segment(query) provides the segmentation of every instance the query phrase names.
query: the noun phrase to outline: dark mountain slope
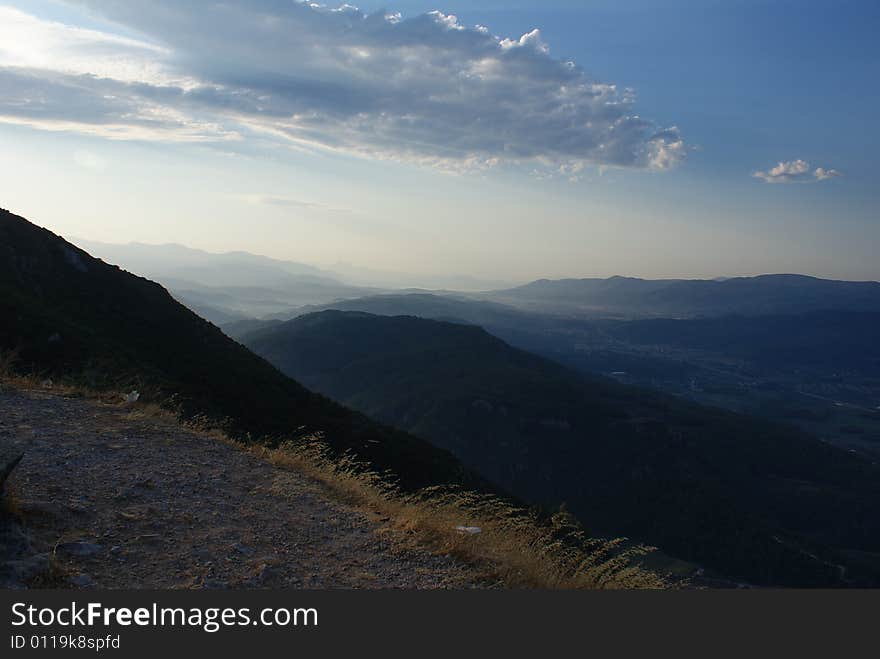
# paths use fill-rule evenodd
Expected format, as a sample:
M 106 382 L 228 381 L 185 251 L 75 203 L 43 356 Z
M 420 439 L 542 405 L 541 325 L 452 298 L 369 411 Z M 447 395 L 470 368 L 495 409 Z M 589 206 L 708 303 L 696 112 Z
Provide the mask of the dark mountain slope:
M 516 288 L 487 294 L 491 299 L 526 308 L 563 313 L 617 313 L 622 315 L 689 316 L 785 314 L 827 310 L 880 311 L 880 283 L 826 280 L 800 275 L 780 274 L 715 280 L 649 280 L 621 277 L 596 279 L 541 280 Z
M 554 505 L 564 502 L 592 531 L 625 535 L 656 544 L 669 553 L 713 567 L 726 575 L 758 583 L 785 585 L 839 585 L 846 582 L 877 583 L 877 571 L 863 570 L 847 550 L 880 554 L 880 472 L 877 467 L 797 431 L 601 379 L 585 379 L 552 362 L 511 347 L 479 328 L 406 317 L 381 317 L 358 313 L 330 311 L 299 318 L 247 335 L 246 344 L 307 385 L 380 419 L 430 439 L 510 492 L 535 503 Z
M 321 430 L 335 451 L 351 450 L 379 470 L 391 469 L 407 488 L 447 482 L 478 483 L 451 455 L 409 435 L 379 425 L 316 394 L 311 393 L 174 300 L 161 286 L 99 261 L 54 234 L 6 211 L 0 211 L 0 351 L 18 350 L 18 368 L 24 371 L 83 379 L 95 387 L 135 387 L 157 401 L 173 398 L 185 415 L 227 419 L 232 433 L 262 439 L 285 438 Z

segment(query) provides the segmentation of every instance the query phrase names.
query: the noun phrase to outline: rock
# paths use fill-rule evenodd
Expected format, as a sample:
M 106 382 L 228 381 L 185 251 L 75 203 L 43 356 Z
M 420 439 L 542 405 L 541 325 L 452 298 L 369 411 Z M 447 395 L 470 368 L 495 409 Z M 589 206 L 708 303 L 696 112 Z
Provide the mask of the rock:
M 79 557 L 87 557 L 96 555 L 102 551 L 102 546 L 97 544 L 84 541 L 73 541 L 57 545 L 56 550 L 67 555 Z
M 202 581 L 199 587 L 203 589 L 216 590 L 225 590 L 229 588 L 229 585 L 227 581 L 211 578 L 207 578 Z
M 480 527 L 472 526 L 456 526 L 455 530 L 462 534 L 467 535 L 475 535 L 481 533 L 482 529 Z
M 232 545 L 233 550 L 238 553 L 246 556 L 251 555 L 255 552 L 253 549 L 239 542 Z
M 44 553 L 34 555 L 21 559 L 7 562 L 4 567 L 7 574 L 10 587 L 25 587 L 38 577 L 48 573 L 50 569 L 49 555 Z
M 72 585 L 79 588 L 93 588 L 97 586 L 96 582 L 94 580 L 90 575 L 83 573 L 73 576 L 68 579 L 68 582 Z
M 265 587 L 271 584 L 280 584 L 284 576 L 284 572 L 281 566 L 276 564 L 264 563 L 259 568 L 258 572 L 245 582 L 243 584 L 244 587 L 251 588 L 256 588 Z
M 194 558 L 203 563 L 207 562 L 212 561 L 213 557 L 213 553 L 205 548 L 194 548 L 192 554 Z

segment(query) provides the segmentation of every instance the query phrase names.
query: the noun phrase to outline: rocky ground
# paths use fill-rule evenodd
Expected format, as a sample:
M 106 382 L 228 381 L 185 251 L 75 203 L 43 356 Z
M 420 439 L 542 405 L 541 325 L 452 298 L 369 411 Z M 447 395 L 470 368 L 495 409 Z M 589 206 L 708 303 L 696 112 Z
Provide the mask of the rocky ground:
M 61 395 L 50 390 L 21 390 L 0 388 L 0 444 L 10 450 L 21 450 L 25 456 L 7 481 L 7 508 L 12 511 L 0 523 L 0 587 L 149 588 L 455 588 L 477 586 L 475 573 L 451 558 L 403 545 L 376 517 L 336 501 L 320 484 L 297 472 L 274 465 L 229 443 L 183 428 L 161 417 L 139 413 L 137 404 L 109 403 Z

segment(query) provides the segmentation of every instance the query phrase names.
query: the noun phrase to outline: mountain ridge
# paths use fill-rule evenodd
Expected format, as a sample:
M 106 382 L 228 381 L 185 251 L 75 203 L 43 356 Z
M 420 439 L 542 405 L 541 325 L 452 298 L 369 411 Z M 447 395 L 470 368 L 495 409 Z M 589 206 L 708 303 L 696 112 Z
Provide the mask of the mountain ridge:
M 633 315 L 701 316 L 735 314 L 791 313 L 835 309 L 865 311 L 880 311 L 880 282 L 834 280 L 796 274 L 769 274 L 752 277 L 739 277 L 720 279 L 683 279 L 653 280 L 619 276 L 606 279 L 584 279 L 540 280 L 515 288 L 485 293 L 482 297 L 528 309 L 580 315 L 602 311 Z

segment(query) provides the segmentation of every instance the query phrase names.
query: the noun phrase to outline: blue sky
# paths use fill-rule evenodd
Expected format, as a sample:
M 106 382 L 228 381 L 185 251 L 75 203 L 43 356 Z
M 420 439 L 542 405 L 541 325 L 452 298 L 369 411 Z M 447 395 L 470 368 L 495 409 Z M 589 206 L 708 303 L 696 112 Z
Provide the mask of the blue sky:
M 462 273 L 497 279 L 613 275 L 706 277 L 794 271 L 836 278 L 880 279 L 880 195 L 874 161 L 880 145 L 878 79 L 880 8 L 876 2 L 625 0 L 359 3 L 365 15 L 381 9 L 403 15 L 368 28 L 362 15 L 342 27 L 342 12 L 293 13 L 287 0 L 232 1 L 236 14 L 212 15 L 207 3 L 128 3 L 119 0 L 0 2 L 0 133 L 0 203 L 65 235 L 110 241 L 179 242 L 214 250 L 241 249 L 320 264 L 342 261 L 385 270 Z M 184 13 L 171 20 L 159 11 L 164 4 Z M 418 15 L 436 9 L 442 12 L 419 22 Z

